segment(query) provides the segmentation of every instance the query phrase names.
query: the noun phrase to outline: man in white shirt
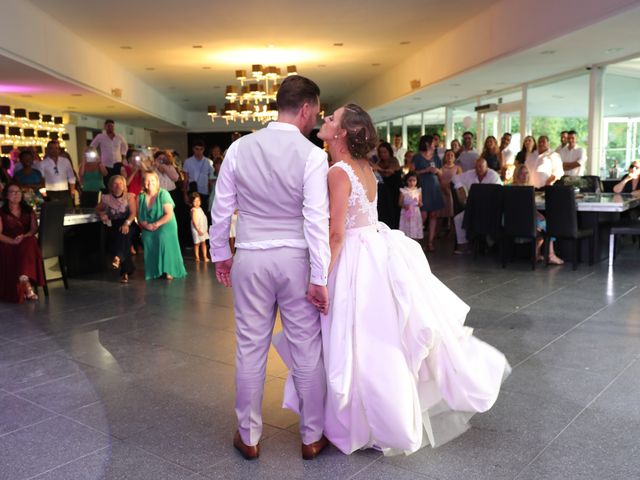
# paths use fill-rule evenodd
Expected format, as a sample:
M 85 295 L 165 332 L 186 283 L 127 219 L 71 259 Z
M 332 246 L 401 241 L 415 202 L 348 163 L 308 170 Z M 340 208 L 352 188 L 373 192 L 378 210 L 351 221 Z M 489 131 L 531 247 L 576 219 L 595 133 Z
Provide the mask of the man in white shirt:
M 475 163 L 474 169 L 455 175 L 452 179 L 455 191 L 451 194 L 457 195 L 461 204 L 466 204 L 468 193 L 472 185 L 481 183 L 488 184 L 502 184 L 501 180 L 497 172 L 489 168 L 486 160 L 482 158 L 478 158 Z M 463 227 L 464 215 L 464 210 L 454 217 L 454 223 L 456 231 L 456 236 L 457 246 L 453 253 L 460 254 L 466 253 L 467 240 L 466 231 Z
M 469 171 L 474 169 L 476 164 L 476 160 L 481 156 L 473 149 L 473 142 L 474 136 L 472 132 L 468 131 L 463 134 L 462 150 L 456 162 L 460 166 L 464 172 Z
M 122 157 L 127 154 L 128 145 L 123 136 L 115 133 L 115 124 L 113 120 L 107 119 L 104 123 L 104 131 L 96 136 L 92 141 L 90 146 L 98 149 L 100 154 L 100 158 L 102 165 L 106 167 L 109 173 L 108 177 L 120 172 L 112 172 L 114 164 L 122 162 Z
M 559 152 L 563 165 L 565 175 L 578 176 L 582 175 L 583 167 L 586 163 L 586 155 L 583 148 L 577 147 L 576 143 L 577 139 L 577 132 L 573 130 L 568 132 L 567 143 Z
M 556 152 L 560 153 L 561 150 L 567 145 L 568 141 L 568 131 L 561 131 L 560 134 L 560 143 L 555 150 Z
M 528 156 L 525 164 L 529 172 L 531 184 L 536 188 L 541 188 L 545 186 L 552 185 L 564 175 L 563 165 L 559 154 L 549 149 L 549 140 L 547 136 L 540 136 L 537 145 L 537 156 Z
M 510 148 L 510 144 L 512 136 L 509 132 L 505 132 L 502 136 L 500 141 L 499 152 L 499 164 L 503 172 L 508 166 L 513 166 L 515 158 L 514 157 L 514 152 Z
M 402 146 L 402 136 L 398 134 L 394 134 L 393 143 L 392 147 L 394 156 L 402 166 L 404 161 L 404 157 L 407 150 L 406 148 Z
M 193 155 L 186 160 L 183 165 L 184 179 L 183 192 L 184 190 L 185 203 L 190 204 L 189 193 L 197 191 L 201 198 L 201 205 L 208 205 L 212 185 L 213 163 L 211 160 L 204 156 L 205 146 L 203 140 L 197 139 L 193 144 L 192 149 Z
M 232 444 L 246 459 L 258 457 L 262 427 L 261 408 L 267 359 L 277 308 L 280 312 L 284 333 L 283 341 L 291 356 L 291 374 L 299 400 L 303 459 L 312 459 L 329 443 L 323 435 L 326 383 L 321 348 L 320 313 L 328 310 L 327 276 L 330 257 L 328 221 L 329 217 L 327 178 L 328 168 L 327 154 L 305 138 L 315 126 L 319 109 L 319 87 L 309 79 L 298 75 L 286 77 L 277 92 L 278 120 L 265 128 L 236 140 L 229 148 L 217 178 L 210 233 L 211 258 L 216 264 L 216 276 L 219 282 L 233 288 L 236 325 L 236 410 L 238 429 Z M 236 208 L 238 212 L 236 227 L 236 256 L 232 257 L 228 242 L 231 218 Z
M 64 203 L 69 207 L 73 207 L 73 200 L 75 197 L 75 187 L 76 179 L 74 171 L 70 161 L 65 157 L 59 155 L 59 144 L 55 139 L 47 143 L 45 159 L 41 162 L 40 169 L 45 181 L 46 196 L 48 200 L 60 201 Z

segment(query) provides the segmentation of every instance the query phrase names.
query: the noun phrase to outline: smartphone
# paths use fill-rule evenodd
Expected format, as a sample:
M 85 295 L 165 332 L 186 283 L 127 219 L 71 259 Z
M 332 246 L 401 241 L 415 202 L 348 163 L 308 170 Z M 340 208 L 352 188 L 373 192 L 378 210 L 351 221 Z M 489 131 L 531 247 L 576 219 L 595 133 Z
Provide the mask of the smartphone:
M 96 152 L 90 151 L 91 152 L 87 152 L 85 156 L 87 163 L 92 163 L 97 161 L 98 155 Z

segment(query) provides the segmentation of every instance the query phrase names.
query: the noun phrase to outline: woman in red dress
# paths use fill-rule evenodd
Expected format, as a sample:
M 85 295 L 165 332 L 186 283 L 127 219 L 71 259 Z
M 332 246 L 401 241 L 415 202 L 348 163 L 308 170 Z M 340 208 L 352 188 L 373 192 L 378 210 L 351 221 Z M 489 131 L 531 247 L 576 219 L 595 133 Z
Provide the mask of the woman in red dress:
M 35 235 L 38 229 L 37 221 L 34 211 L 23 200 L 21 188 L 15 183 L 10 183 L 5 189 L 4 203 L 0 210 L 0 273 L 0 300 L 21 303 L 25 300 L 38 300 L 31 283 L 41 287 L 44 283 L 41 252 Z

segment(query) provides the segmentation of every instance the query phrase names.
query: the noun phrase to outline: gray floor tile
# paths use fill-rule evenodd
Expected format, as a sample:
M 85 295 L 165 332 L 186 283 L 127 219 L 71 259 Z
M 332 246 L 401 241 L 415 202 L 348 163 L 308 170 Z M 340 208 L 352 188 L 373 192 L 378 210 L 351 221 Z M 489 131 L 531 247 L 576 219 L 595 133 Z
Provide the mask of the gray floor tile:
M 36 348 L 29 346 L 14 342 L 2 344 L 0 350 L 0 369 L 23 361 L 32 359 L 46 355 L 48 353 Z
M 0 394 L 0 436 L 16 430 L 20 428 L 34 424 L 51 417 L 56 414 L 32 404 L 32 403 L 9 394 Z
M 111 446 L 38 476 L 32 480 L 186 480 L 192 477 L 192 472 L 159 458 L 131 445 L 116 442 Z
M 375 462 L 361 471 L 353 477 L 353 480 L 387 480 L 391 479 L 398 480 L 425 480 L 436 479 L 436 477 L 431 477 L 415 472 L 401 468 L 401 467 L 381 462 Z
M 8 391 L 13 392 L 71 375 L 79 372 L 80 368 L 77 363 L 61 355 L 53 354 L 22 362 L 0 369 L 0 387 Z
M 110 441 L 109 437 L 59 416 L 0 437 L 0 480 L 15 480 L 26 479 L 54 468 L 109 445 Z

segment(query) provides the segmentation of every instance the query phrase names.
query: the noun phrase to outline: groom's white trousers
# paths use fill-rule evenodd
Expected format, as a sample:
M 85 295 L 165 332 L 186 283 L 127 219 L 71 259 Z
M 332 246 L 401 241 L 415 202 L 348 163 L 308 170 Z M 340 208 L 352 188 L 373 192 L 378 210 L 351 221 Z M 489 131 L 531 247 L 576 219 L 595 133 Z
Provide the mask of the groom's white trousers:
M 236 412 L 239 432 L 245 445 L 257 445 L 262 433 L 262 418 L 261 411 L 266 371 L 266 365 L 277 309 L 279 308 L 284 334 L 289 344 L 292 358 L 292 375 L 300 403 L 300 432 L 303 443 L 308 444 L 320 440 L 324 424 L 324 402 L 326 391 L 326 382 L 323 363 L 319 313 L 306 299 L 306 291 L 309 281 L 309 256 L 307 250 L 285 247 L 264 250 L 237 249 L 231 273 L 236 323 Z

